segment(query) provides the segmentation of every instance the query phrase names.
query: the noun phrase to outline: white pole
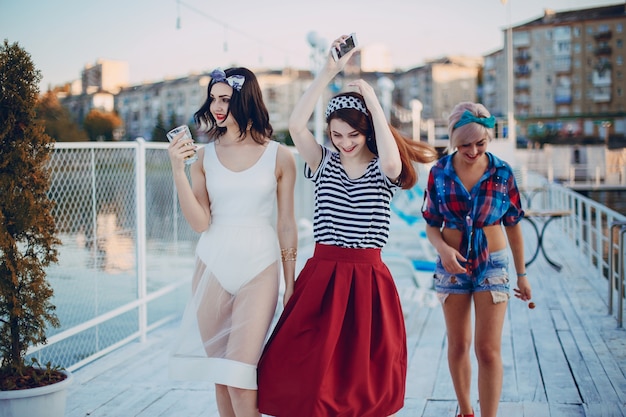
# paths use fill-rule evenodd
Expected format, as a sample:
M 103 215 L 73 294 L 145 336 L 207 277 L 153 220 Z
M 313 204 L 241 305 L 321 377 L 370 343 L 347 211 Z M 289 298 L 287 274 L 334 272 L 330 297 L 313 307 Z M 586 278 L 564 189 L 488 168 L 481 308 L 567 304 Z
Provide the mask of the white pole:
M 435 124 L 433 119 L 428 119 L 427 122 L 427 132 L 428 142 L 429 144 L 434 146 L 435 144 Z
M 548 167 L 548 179 L 549 183 L 553 183 L 554 181 L 554 168 L 552 164 L 551 163 Z
M 414 99 L 410 101 L 410 105 L 412 112 L 412 135 L 414 141 L 421 141 L 421 113 L 423 108 L 423 104 L 418 99 Z
M 323 107 L 322 96 L 317 101 L 315 109 L 314 117 L 315 125 L 315 139 L 318 144 L 323 144 L 323 122 L 324 124 L 323 115 Z
M 386 118 L 389 122 L 391 116 L 392 98 L 392 91 L 394 90 L 395 86 L 393 82 L 390 78 L 384 76 L 377 79 L 377 85 L 381 92 L 381 102 Z
M 307 34 L 307 40 L 311 48 L 311 63 L 312 67 L 311 70 L 314 77 L 317 75 L 325 58 L 325 53 L 326 43 L 324 39 L 320 38 L 316 32 L 312 31 Z M 322 97 L 320 96 L 316 103 L 314 114 L 314 135 L 318 144 L 323 144 L 323 126 L 324 122 L 323 115 L 323 106 Z
M 507 1 L 507 18 L 508 22 L 507 33 L 507 93 L 508 131 L 508 139 L 514 144 L 516 144 L 516 130 L 514 114 L 514 98 L 513 94 L 514 86 L 513 55 L 513 41 L 512 36 L 511 13 L 511 2 Z
M 138 309 L 138 329 L 141 343 L 147 340 L 148 323 L 147 310 L 147 285 L 146 236 L 146 154 L 145 140 L 137 137 L 136 164 L 135 170 L 136 174 L 136 181 L 135 188 L 137 205 L 136 208 L 136 233 L 137 281 L 137 296 L 140 303 Z

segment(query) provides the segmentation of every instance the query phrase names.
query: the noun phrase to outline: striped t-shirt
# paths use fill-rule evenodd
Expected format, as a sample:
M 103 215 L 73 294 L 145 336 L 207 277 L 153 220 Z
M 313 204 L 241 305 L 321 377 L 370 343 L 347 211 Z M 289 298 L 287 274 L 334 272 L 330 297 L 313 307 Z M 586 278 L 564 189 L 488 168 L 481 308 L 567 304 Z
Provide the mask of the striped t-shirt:
M 318 243 L 350 248 L 382 248 L 387 242 L 389 235 L 390 211 L 390 202 L 398 186 L 392 183 L 382 171 L 378 157 L 373 158 L 368 165 L 364 175 L 356 179 L 350 179 L 340 163 L 340 154 L 322 146 L 323 155 L 321 163 L 316 172 L 312 172 L 309 166 L 305 165 L 305 177 L 312 180 L 315 184 L 314 240 Z

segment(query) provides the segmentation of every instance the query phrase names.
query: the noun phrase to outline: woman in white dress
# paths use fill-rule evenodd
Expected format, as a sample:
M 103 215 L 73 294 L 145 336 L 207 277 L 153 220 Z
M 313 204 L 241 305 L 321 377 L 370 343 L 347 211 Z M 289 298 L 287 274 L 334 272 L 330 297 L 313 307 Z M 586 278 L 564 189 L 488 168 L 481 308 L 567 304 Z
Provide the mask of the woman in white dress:
M 177 136 L 168 147 L 182 213 L 192 228 L 202 233 L 196 248 L 196 266 L 192 282 L 192 296 L 182 319 L 181 331 L 170 359 L 170 375 L 175 379 L 207 380 L 215 383 L 218 409 L 221 417 L 260 416 L 257 406 L 257 364 L 276 309 L 281 271 L 285 281 L 284 304 L 293 293 L 297 238 L 297 229 L 294 213 L 295 160 L 289 149 L 270 139 L 273 131 L 257 79 L 252 72 L 244 68 L 231 68 L 224 71 L 219 69 L 212 72 L 206 101 L 194 116 L 195 123 L 206 130 L 210 141 L 206 146 L 198 148 L 188 139 Z M 191 184 L 185 172 L 185 160 L 197 151 L 199 160 L 190 167 Z

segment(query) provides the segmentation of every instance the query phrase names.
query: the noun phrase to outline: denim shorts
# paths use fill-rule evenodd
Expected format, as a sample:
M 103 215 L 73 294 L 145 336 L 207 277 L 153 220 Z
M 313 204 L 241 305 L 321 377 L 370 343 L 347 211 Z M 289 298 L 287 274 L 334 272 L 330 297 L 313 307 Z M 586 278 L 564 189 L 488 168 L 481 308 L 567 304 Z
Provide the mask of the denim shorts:
M 509 267 L 509 256 L 508 249 L 504 249 L 489 254 L 488 263 L 487 267 L 479 279 L 465 274 L 453 274 L 446 271 L 443 267 L 438 256 L 434 275 L 435 285 L 439 300 L 443 304 L 449 294 L 470 294 L 476 292 L 487 291 L 491 292 L 494 303 L 504 302 L 508 300 L 510 291 L 508 267 Z

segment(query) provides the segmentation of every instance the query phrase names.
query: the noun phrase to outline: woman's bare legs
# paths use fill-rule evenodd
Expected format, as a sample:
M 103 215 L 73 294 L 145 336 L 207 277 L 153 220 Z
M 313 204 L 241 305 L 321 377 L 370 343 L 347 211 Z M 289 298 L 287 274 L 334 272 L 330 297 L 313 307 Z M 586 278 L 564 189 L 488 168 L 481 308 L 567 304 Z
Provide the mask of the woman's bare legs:
M 476 316 L 475 351 L 478 363 L 478 386 L 481 417 L 496 417 L 502 389 L 503 373 L 503 368 L 501 354 L 501 348 L 502 330 L 507 306 L 507 302 L 493 303 L 491 292 L 479 292 L 474 294 L 474 299 Z
M 471 404 L 470 392 L 471 384 L 471 364 L 469 355 L 470 351 L 472 335 L 471 326 L 471 294 L 449 294 L 443 305 L 443 308 L 446 324 L 448 343 L 448 364 L 459 407 L 460 414 L 469 414 L 473 413 L 473 408 Z
M 270 266 L 241 288 L 234 296 L 225 291 L 214 277 L 209 280 L 198 306 L 198 323 L 207 355 L 221 357 L 248 364 L 256 365 L 261 353 L 266 334 L 274 314 L 278 295 L 278 262 Z M 257 405 L 257 390 L 245 389 L 216 384 L 216 398 L 220 417 L 260 417 Z
M 216 392 L 216 398 L 217 402 L 218 410 L 220 417 L 237 417 L 233 409 L 228 387 L 220 384 L 215 384 Z

